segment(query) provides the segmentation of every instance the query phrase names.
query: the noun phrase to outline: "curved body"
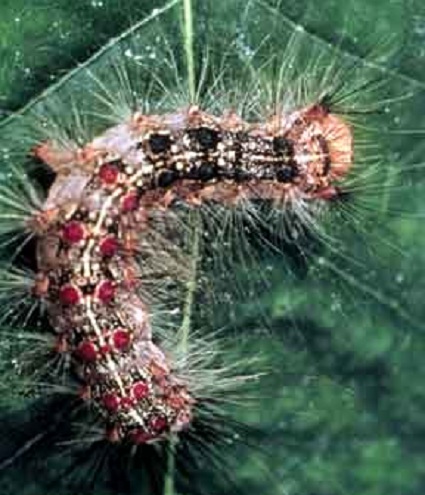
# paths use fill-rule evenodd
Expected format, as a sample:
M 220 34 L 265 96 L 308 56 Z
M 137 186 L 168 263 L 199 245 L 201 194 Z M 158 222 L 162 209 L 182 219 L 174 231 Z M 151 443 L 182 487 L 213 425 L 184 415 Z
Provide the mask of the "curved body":
M 53 327 L 57 333 L 57 350 L 70 354 L 74 372 L 82 383 L 82 395 L 92 401 L 95 408 L 105 420 L 109 437 L 113 440 L 129 439 L 139 443 L 155 441 L 172 432 L 178 432 L 190 424 L 196 400 L 184 380 L 175 375 L 172 362 L 153 341 L 148 309 L 137 293 L 137 286 L 144 281 L 135 260 L 140 238 L 149 226 L 149 210 L 170 206 L 175 199 L 196 205 L 209 200 L 232 205 L 243 199 L 271 200 L 283 205 L 295 198 L 329 200 L 336 194 L 336 183 L 346 175 L 352 163 L 352 130 L 338 117 L 317 105 L 284 116 L 274 117 L 264 123 L 250 124 L 232 113 L 217 118 L 192 107 L 185 112 L 160 116 L 133 115 L 131 121 L 112 127 L 82 148 L 61 148 L 53 142 L 42 143 L 34 153 L 58 173 L 42 211 L 33 221 L 33 227 L 39 234 L 38 254 L 39 274 L 35 291 L 45 301 Z

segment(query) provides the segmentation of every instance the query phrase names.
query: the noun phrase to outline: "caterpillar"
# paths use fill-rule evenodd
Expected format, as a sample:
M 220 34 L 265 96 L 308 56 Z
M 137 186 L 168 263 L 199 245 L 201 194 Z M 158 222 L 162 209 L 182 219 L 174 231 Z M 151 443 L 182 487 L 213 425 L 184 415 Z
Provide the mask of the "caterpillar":
M 140 30 L 131 30 L 131 43 L 115 43 L 113 56 L 95 58 L 77 74 L 79 84 L 69 83 L 69 97 L 50 95 L 36 104 L 36 139 L 32 128 L 24 149 L 53 170 L 55 177 L 45 200 L 40 198 L 22 173 L 11 174 L 17 190 L 5 185 L 3 205 L 7 211 L 0 228 L 10 243 L 17 231 L 37 238 L 37 273 L 30 282 L 26 272 L 9 271 L 7 290 L 17 289 L 19 311 L 21 286 L 43 301 L 54 337 L 46 338 L 51 349 L 68 363 L 66 372 L 79 382 L 78 394 L 95 414 L 94 425 L 102 424 L 97 440 L 106 438 L 117 447 L 130 444 L 130 448 L 158 447 L 174 437 L 189 435 L 215 388 L 226 392 L 228 384 L 214 368 L 205 387 L 205 368 L 198 375 L 189 367 L 186 356 L 179 366 L 175 335 L 179 333 L 174 310 L 166 333 L 157 328 L 153 292 L 163 290 L 161 276 L 148 274 L 150 264 L 160 265 L 169 274 L 198 257 L 180 248 L 181 236 L 192 228 L 186 223 L 188 211 L 199 210 L 205 223 L 221 222 L 218 211 L 256 219 L 265 204 L 271 208 L 271 216 L 261 219 L 270 230 L 276 229 L 276 218 L 285 222 L 286 233 L 300 245 L 298 224 L 317 233 L 324 216 L 350 202 L 350 182 L 364 175 L 370 184 L 375 178 L 362 160 L 362 139 L 369 129 L 362 123 L 386 102 L 375 99 L 382 80 L 367 76 L 357 82 L 359 68 L 351 63 L 336 69 L 333 64 L 310 55 L 311 65 L 295 70 L 293 64 L 303 58 L 297 44 L 307 36 L 298 30 L 289 39 L 276 71 L 273 57 L 266 62 L 241 56 L 241 38 L 236 37 L 237 57 L 223 58 L 230 67 L 230 74 L 219 72 L 206 54 L 196 93 L 185 80 L 171 50 L 171 56 L 146 62 L 153 53 L 168 54 L 170 40 L 162 38 L 162 28 L 145 26 L 142 42 L 136 40 Z M 194 361 L 207 359 L 211 351 L 195 338 L 193 344 Z M 213 225 L 210 236 L 221 243 L 224 226 Z M 200 311 L 208 311 L 208 294 L 200 295 Z M 162 297 L 167 303 L 174 297 L 166 284 Z M 231 70 L 247 71 L 236 79 Z M 218 419 L 213 413 L 204 423 Z M 229 384 L 246 378 L 229 378 Z M 130 69 L 122 60 L 130 57 Z M 171 232 L 161 233 L 171 223 Z M 235 427 L 229 418 L 223 424 Z M 103 81 L 110 77 L 110 89 Z M 148 42 L 161 48 L 150 49 Z
M 192 398 L 184 383 L 173 377 L 160 349 L 153 345 L 148 321 L 148 311 L 139 300 L 130 294 L 138 275 L 133 258 L 137 245 L 137 232 L 146 228 L 146 203 L 155 207 L 163 190 L 169 203 L 173 194 L 192 203 L 207 197 L 220 201 L 237 200 L 238 192 L 245 195 L 243 182 L 247 182 L 248 194 L 264 199 L 302 194 L 321 197 L 332 197 L 333 179 L 344 175 L 351 164 L 351 132 L 345 123 L 320 106 L 265 123 L 249 126 L 234 115 L 219 120 L 191 108 L 187 113 L 156 117 L 135 115 L 130 122 L 110 129 L 83 148 L 73 152 L 54 148 L 54 144 L 43 143 L 34 152 L 52 167 L 58 174 L 41 213 L 32 222 L 40 233 L 38 252 L 39 271 L 36 293 L 45 298 L 53 326 L 58 334 L 59 347 L 73 353 L 77 372 L 87 384 L 87 394 L 114 426 L 111 435 L 119 438 L 132 436 L 138 443 L 156 439 L 166 432 L 180 430 L 190 421 Z M 293 193 L 288 185 L 300 188 Z M 214 186 L 204 187 L 215 180 Z

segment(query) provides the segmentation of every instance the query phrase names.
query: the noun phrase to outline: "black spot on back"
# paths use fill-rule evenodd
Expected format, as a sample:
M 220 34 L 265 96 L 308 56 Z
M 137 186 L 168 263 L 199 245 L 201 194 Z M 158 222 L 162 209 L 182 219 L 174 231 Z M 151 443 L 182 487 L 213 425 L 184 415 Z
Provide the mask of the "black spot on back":
M 291 141 L 283 136 L 278 136 L 273 139 L 273 150 L 275 154 L 285 157 L 288 160 L 292 159 L 294 152 L 294 147 L 292 141 Z
M 211 151 L 215 150 L 220 139 L 219 132 L 213 129 L 206 127 L 199 127 L 201 128 L 190 130 L 189 133 L 191 139 L 197 142 L 202 151 Z
M 198 177 L 201 181 L 206 182 L 216 177 L 217 173 L 215 165 L 211 163 L 207 162 L 203 162 L 200 166 L 197 172 L 198 172 Z
M 169 150 L 171 146 L 171 138 L 169 135 L 157 134 L 152 134 L 149 138 L 149 146 L 151 151 L 155 154 L 163 153 Z
M 178 171 L 174 170 L 163 170 L 159 175 L 157 181 L 159 187 L 164 188 L 171 186 L 179 177 Z
M 284 183 L 288 183 L 292 182 L 294 178 L 298 175 L 298 171 L 296 167 L 294 166 L 284 164 L 276 172 L 276 179 L 280 182 Z

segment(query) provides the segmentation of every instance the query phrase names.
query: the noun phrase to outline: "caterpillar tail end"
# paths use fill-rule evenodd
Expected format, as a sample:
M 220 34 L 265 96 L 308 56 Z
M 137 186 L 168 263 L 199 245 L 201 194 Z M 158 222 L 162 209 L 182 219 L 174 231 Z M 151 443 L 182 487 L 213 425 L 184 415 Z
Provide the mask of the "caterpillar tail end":
M 55 172 L 59 172 L 66 168 L 70 167 L 76 160 L 76 150 L 64 147 L 60 145 L 56 142 L 47 140 L 40 143 L 31 150 L 31 155 L 46 164 Z
M 30 155 L 39 160 L 48 166 L 51 170 L 60 175 L 67 175 L 77 170 L 84 171 L 91 170 L 91 167 L 93 159 L 93 153 L 91 149 L 80 148 L 76 143 L 63 144 L 50 140 L 46 140 L 35 146 L 31 151 Z

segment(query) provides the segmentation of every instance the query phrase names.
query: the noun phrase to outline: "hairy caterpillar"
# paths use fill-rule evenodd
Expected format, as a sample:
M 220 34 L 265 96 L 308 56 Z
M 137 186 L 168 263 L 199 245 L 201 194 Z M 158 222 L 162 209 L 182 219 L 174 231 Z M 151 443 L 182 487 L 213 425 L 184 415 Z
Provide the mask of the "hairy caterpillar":
M 113 433 L 118 439 L 130 436 L 140 443 L 156 439 L 169 431 L 179 431 L 190 422 L 192 398 L 185 384 L 170 375 L 169 367 L 160 349 L 153 345 L 148 320 L 148 310 L 131 293 L 138 275 L 133 258 L 137 245 L 137 231 L 146 229 L 146 203 L 158 208 L 157 193 L 173 185 L 166 201 L 171 202 L 173 194 L 190 202 L 210 198 L 220 202 L 237 201 L 238 194 L 252 196 L 262 200 L 281 198 L 282 203 L 299 194 L 328 198 L 336 194 L 332 179 L 344 176 L 351 164 L 351 130 L 339 119 L 319 106 L 287 116 L 275 117 L 269 123 L 249 125 L 234 115 L 219 119 L 190 108 L 187 113 L 155 117 L 135 115 L 130 122 L 115 127 L 75 152 L 54 148 L 55 144 L 44 143 L 34 152 L 56 170 L 57 177 L 41 213 L 34 221 L 40 237 L 38 252 L 39 277 L 36 292 L 46 300 L 50 316 L 61 346 L 73 354 L 79 374 L 87 385 L 88 395 L 113 425 Z M 215 180 L 217 185 L 204 187 Z M 221 180 L 226 184 L 221 192 Z M 299 189 L 292 192 L 290 185 Z
M 154 71 L 152 79 L 155 81 L 155 75 L 160 75 L 161 77 L 158 87 L 152 91 L 152 83 L 145 84 L 150 89 L 152 95 L 149 99 L 144 97 L 142 102 L 136 102 L 140 104 L 128 108 L 123 104 L 133 97 L 133 93 L 125 85 L 129 78 L 131 81 L 131 86 L 137 86 L 140 80 L 140 88 L 143 87 L 143 82 L 134 75 L 126 76 L 126 71 L 121 71 L 121 61 L 120 60 L 127 51 L 127 48 L 119 50 L 117 65 L 119 68 L 117 71 L 117 82 L 121 84 L 121 90 L 114 94 L 115 100 L 113 98 L 107 98 L 108 103 L 102 112 L 107 113 L 109 118 L 114 118 L 116 114 L 118 122 L 133 120 L 134 113 L 139 108 L 142 107 L 141 113 L 145 115 L 158 114 L 156 131 L 159 131 L 159 135 L 168 135 L 168 124 L 164 125 L 162 119 L 185 120 L 186 117 L 189 122 L 191 115 L 197 125 L 201 122 L 204 129 L 211 130 L 210 126 L 213 126 L 213 130 L 217 131 L 217 126 L 222 125 L 222 121 L 232 121 L 232 125 L 240 125 L 235 121 L 235 114 L 243 116 L 243 118 L 251 122 L 268 122 L 270 115 L 275 115 L 276 108 L 275 108 L 276 100 L 284 103 L 289 109 L 288 113 L 290 116 L 296 108 L 308 108 L 305 112 L 307 114 L 307 118 L 304 117 L 304 123 L 300 123 L 303 130 L 307 130 L 309 135 L 309 128 L 313 124 L 313 128 L 318 122 L 307 113 L 313 110 L 319 113 L 320 118 L 325 120 L 329 114 L 321 99 L 324 95 L 332 94 L 332 86 L 328 93 L 323 93 L 321 87 L 316 90 L 314 95 L 309 95 L 306 87 L 304 88 L 303 83 L 299 82 L 292 87 L 306 89 L 305 93 L 302 98 L 297 96 L 297 89 L 292 89 L 288 91 L 286 87 L 282 87 L 282 81 L 279 81 L 279 77 L 283 77 L 285 81 L 291 77 L 287 74 L 290 73 L 290 64 L 288 61 L 291 58 L 286 53 L 281 71 L 285 75 L 279 74 L 273 79 L 267 67 L 262 66 L 261 61 L 257 63 L 259 68 L 246 80 L 246 87 L 250 88 L 248 93 L 250 96 L 246 97 L 245 105 L 240 103 L 236 105 L 233 104 L 231 90 L 228 88 L 225 91 L 221 87 L 221 77 L 216 77 L 214 83 L 206 86 L 206 98 L 203 100 L 204 94 L 200 100 L 191 103 L 198 103 L 201 109 L 206 110 L 207 114 L 203 114 L 192 107 L 188 107 L 188 95 L 178 93 L 178 77 L 166 83 L 171 90 L 164 90 L 163 81 L 166 78 L 162 73 L 164 71 L 167 74 L 167 71 L 164 71 L 165 62 L 161 67 L 161 61 L 157 61 L 159 65 L 156 74 Z M 255 210 L 254 197 L 246 197 L 246 191 L 252 192 L 256 199 L 268 199 L 272 194 L 279 191 L 277 208 L 275 204 L 272 210 L 277 215 L 288 220 L 290 233 L 297 228 L 290 226 L 293 219 L 295 222 L 297 218 L 300 219 L 302 225 L 306 225 L 308 228 L 319 226 L 322 219 L 320 218 L 321 208 L 324 207 L 327 210 L 327 204 L 331 209 L 338 206 L 337 201 L 330 202 L 329 199 L 337 200 L 344 196 L 340 192 L 331 188 L 320 189 L 320 186 L 317 186 L 317 176 L 314 176 L 313 188 L 302 192 L 307 192 L 307 197 L 294 196 L 300 201 L 298 203 L 289 202 L 287 197 L 280 192 L 280 187 L 282 190 L 296 191 L 295 185 L 295 177 L 286 184 L 274 180 L 276 178 L 273 176 L 273 189 L 261 185 L 253 189 L 252 182 L 255 179 L 255 173 L 252 173 L 250 168 L 243 174 L 236 190 L 232 185 L 221 188 L 220 175 L 226 180 L 234 182 L 235 176 L 227 171 L 228 176 L 218 167 L 218 170 L 215 170 L 213 176 L 210 179 L 204 182 L 200 180 L 203 176 L 205 169 L 196 168 L 194 176 L 182 179 L 185 180 L 184 184 L 177 181 L 182 177 L 164 176 L 161 180 L 172 179 L 172 184 L 169 184 L 169 192 L 161 190 L 159 193 L 147 195 L 147 204 L 144 206 L 150 210 L 160 207 L 168 207 L 164 213 L 164 218 L 168 218 L 173 208 L 171 208 L 173 200 L 179 203 L 179 200 L 187 205 L 188 202 L 191 207 L 200 202 L 200 209 L 208 216 L 214 209 L 220 209 L 224 201 L 225 203 L 225 209 L 228 209 L 229 203 L 237 203 L 234 205 L 235 210 L 241 212 L 244 216 Z M 85 149 L 85 143 L 90 142 L 96 135 L 99 135 L 99 130 L 95 129 L 98 124 L 93 120 L 88 127 L 93 127 L 94 130 L 90 129 L 89 137 L 79 135 L 79 126 L 77 122 L 81 124 L 81 115 L 90 119 L 90 112 L 93 111 L 94 114 L 98 112 L 97 104 L 101 99 L 105 100 L 105 92 L 104 92 L 105 87 L 103 83 L 105 73 L 111 72 L 111 65 L 113 68 L 112 71 L 115 71 L 114 64 L 106 63 L 103 68 L 101 66 L 98 73 L 94 68 L 93 71 L 89 71 L 89 76 L 79 84 L 79 87 L 92 88 L 94 93 L 98 96 L 93 105 L 86 107 L 87 114 L 81 114 L 81 109 L 76 112 L 58 112 L 72 117 L 69 124 L 62 121 L 67 118 L 61 115 L 57 126 L 48 109 L 43 115 L 43 105 L 38 109 L 42 115 L 41 119 L 42 124 L 38 126 L 45 135 L 37 138 L 37 139 L 31 138 L 31 143 L 28 144 L 27 149 L 41 141 L 42 142 L 46 139 L 53 139 L 57 142 L 65 142 L 65 146 L 61 147 L 66 150 L 64 162 L 66 165 L 71 154 L 73 162 L 81 160 L 81 165 L 84 165 L 85 162 L 84 154 L 76 160 L 74 153 L 78 155 L 81 148 Z M 89 234 L 93 231 L 91 225 L 86 227 L 85 222 L 81 222 L 83 225 L 76 224 L 66 225 L 63 231 L 61 222 L 56 228 L 61 231 L 60 235 L 72 240 L 76 234 L 77 237 L 81 234 L 81 228 L 84 232 L 83 235 L 86 235 L 85 229 L 89 231 Z M 45 145 L 38 148 L 38 155 L 56 165 L 59 170 L 63 165 L 61 153 L 56 149 Z M 106 167 L 103 169 L 104 174 L 101 174 L 101 169 L 96 173 L 119 182 L 119 184 L 127 174 L 121 164 L 116 162 L 111 168 Z M 326 165 L 326 159 L 329 157 L 325 146 L 320 140 L 311 139 L 311 136 L 306 141 L 306 146 L 309 153 L 310 148 L 317 145 L 319 158 L 318 169 Z M 345 108 L 339 108 L 343 120 L 345 111 L 347 121 L 355 120 L 356 111 L 361 113 L 362 107 L 355 101 L 352 107 L 349 105 Z M 270 153 L 270 144 L 273 142 L 270 134 L 266 133 L 268 144 L 266 157 L 271 157 L 270 162 L 275 163 L 274 151 Z M 228 114 L 228 117 L 222 117 L 222 121 L 219 121 L 222 111 L 233 106 L 242 108 L 233 114 Z M 330 68 L 328 73 L 325 68 L 321 81 L 324 86 L 329 86 L 332 72 Z M 363 89 L 360 94 L 362 98 L 369 96 L 368 89 L 370 87 L 363 82 L 353 85 Z M 351 167 L 351 157 L 343 159 L 343 169 L 347 168 L 346 172 L 352 172 L 356 165 Z M 287 205 L 295 205 L 293 209 L 296 217 L 294 220 L 286 209 L 282 207 L 282 202 L 287 201 Z M 174 415 L 167 413 L 165 416 L 168 421 L 165 429 L 172 428 L 177 424 L 174 423 Z M 183 166 L 189 162 L 188 154 L 193 151 L 191 147 L 196 147 L 196 144 L 190 144 L 183 157 Z M 268 95 L 267 93 L 270 88 L 268 84 L 272 79 L 276 84 L 275 89 L 280 87 L 281 91 L 275 91 L 275 93 Z M 162 432 L 158 432 L 149 439 L 146 437 L 146 431 L 143 429 L 140 439 L 150 441 L 161 436 Z M 355 155 L 356 161 L 358 163 L 359 147 L 358 128 L 354 126 L 358 137 L 354 139 L 354 145 L 357 146 Z M 36 224 L 37 229 L 42 231 L 45 226 L 43 215 L 40 215 Z M 342 93 L 338 96 L 343 99 L 347 96 L 350 103 L 350 89 L 344 87 Z M 144 53 L 135 47 L 131 43 L 129 49 L 131 49 L 136 58 L 139 53 Z M 285 162 L 297 161 L 291 160 L 291 155 L 283 154 L 283 161 L 285 166 L 289 164 Z M 43 287 L 43 279 L 38 280 L 38 291 L 43 293 L 46 289 Z M 157 174 L 153 178 L 155 188 L 163 175 Z M 375 101 L 367 105 L 365 110 L 370 110 L 374 105 L 380 106 Z M 319 191 L 326 191 L 314 198 L 314 188 L 317 187 Z M 149 137 L 146 136 L 145 144 L 142 146 L 142 151 L 146 145 L 146 149 L 149 148 Z M 349 181 L 353 177 L 348 173 L 345 178 L 345 169 L 341 179 L 347 179 Z M 70 133 L 75 141 L 69 140 L 66 135 L 68 132 L 67 127 L 71 129 Z M 116 91 L 112 81 L 111 89 L 105 88 L 111 94 Z M 109 143 L 108 137 L 120 128 L 115 128 L 103 141 Z M 112 160 L 122 155 L 113 150 Z M 112 329 L 106 336 L 109 340 L 115 332 Z M 330 115 L 333 115 L 332 98 L 330 98 Z M 216 156 L 207 160 L 215 165 Z M 68 108 L 74 108 L 73 96 L 71 96 L 71 103 Z M 96 294 L 93 297 L 98 297 L 103 292 L 98 289 Z M 23 218 L 29 211 L 28 208 L 24 209 L 24 215 L 18 218 Z M 95 402 L 100 401 L 100 396 L 95 395 Z M 141 192 L 136 187 L 134 192 L 137 192 L 137 198 Z M 115 190 L 116 183 L 111 184 L 111 190 Z M 150 91 L 137 90 L 145 95 Z M 239 98 L 244 92 L 242 88 L 238 93 Z M 145 224 L 145 218 L 140 218 L 139 222 Z M 359 96 L 359 91 L 353 92 L 356 98 Z M 184 109 L 178 114 L 175 113 L 176 109 Z M 270 176 L 263 177 L 265 181 L 270 180 Z M 205 153 L 202 151 L 199 156 L 204 158 Z M 153 242 L 151 247 L 154 251 L 156 244 Z M 148 438 L 154 432 L 148 430 Z M 106 126 L 103 122 L 101 131 L 102 132 Z M 71 167 L 71 176 L 76 166 Z M 47 246 L 47 255 L 52 246 Z M 224 76 L 223 85 L 228 84 Z M 109 191 L 109 186 L 105 185 L 105 191 Z M 164 102 L 163 95 L 167 93 L 168 99 L 166 97 Z M 149 183 L 151 183 L 152 177 L 148 175 Z M 360 163 L 357 170 L 365 165 Z M 144 226 L 149 229 L 149 221 Z M 130 408 L 126 410 L 130 412 L 133 405 L 130 404 Z M 341 82 L 338 81 L 335 85 L 337 88 Z M 215 121 L 210 114 L 217 116 Z M 227 148 L 223 152 L 228 153 L 230 150 Z M 107 418 L 111 417 L 110 413 L 106 413 Z M 295 39 L 299 36 L 303 39 L 303 35 L 296 35 Z M 337 102 L 339 98 L 334 96 L 334 100 Z M 50 205 L 56 206 L 55 200 Z M 105 246 L 111 248 L 113 243 Z M 149 38 L 151 35 L 148 33 L 145 38 Z M 205 172 L 212 173 L 208 168 Z M 341 192 L 344 191 L 343 185 L 341 186 Z M 120 208 L 124 205 L 119 201 Z M 145 70 L 142 63 L 142 73 Z M 111 260 L 114 264 L 114 257 L 111 257 Z M 96 165 L 101 167 L 103 162 Z M 73 217 L 69 219 L 72 221 L 76 220 Z M 270 119 L 270 123 L 273 124 L 273 119 Z M 131 389 L 130 398 L 133 398 Z M 308 194 L 313 190 L 312 196 Z M 102 137 L 97 142 L 102 142 Z M 150 104 L 153 108 L 147 108 Z M 196 153 L 199 153 L 199 149 L 196 149 Z M 272 216 L 270 224 L 274 220 Z M 142 271 L 142 279 L 145 272 Z M 232 77 L 229 81 L 234 82 Z M 263 100 L 265 94 L 268 96 Z M 63 108 L 67 107 L 65 102 Z M 317 83 L 317 76 L 314 82 Z M 191 403 L 191 396 L 188 400 Z M 249 66 L 249 71 L 253 68 Z M 229 102 L 224 101 L 229 98 Z M 77 118 L 73 122 L 74 116 Z M 247 135 L 249 141 L 249 131 Z M 291 170 L 296 170 L 291 166 Z M 97 342 L 95 343 L 97 352 Z M 43 125 L 47 126 L 44 130 Z M 147 327 L 145 329 L 148 335 Z M 186 100 L 185 104 L 181 103 Z M 293 92 L 291 100 L 291 92 Z M 183 127 L 183 131 L 187 128 Z M 266 144 L 262 144 L 265 148 Z M 356 170 L 354 170 L 354 178 Z M 41 224 L 37 222 L 41 220 Z M 142 288 L 143 288 L 143 280 L 142 280 Z M 186 126 L 187 122 L 183 123 Z M 192 143 L 192 138 L 189 139 Z M 259 155 L 264 157 L 264 154 Z M 318 176 L 322 177 L 321 173 Z M 16 227 L 16 222 L 13 222 Z M 173 85 L 176 82 L 175 87 Z

